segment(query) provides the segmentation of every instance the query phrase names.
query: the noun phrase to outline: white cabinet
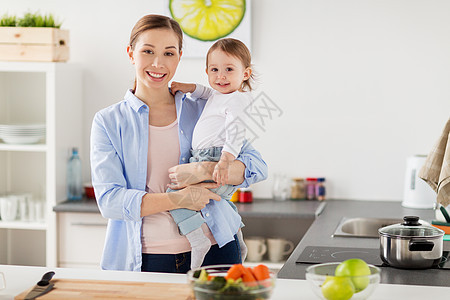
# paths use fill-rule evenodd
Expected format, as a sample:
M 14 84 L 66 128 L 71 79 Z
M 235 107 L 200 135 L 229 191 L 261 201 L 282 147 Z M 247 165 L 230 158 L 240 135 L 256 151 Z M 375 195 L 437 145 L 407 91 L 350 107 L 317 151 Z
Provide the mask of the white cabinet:
M 66 199 L 66 165 L 70 147 L 81 147 L 82 135 L 81 111 L 82 107 L 82 88 L 81 71 L 76 65 L 64 63 L 4 62 L 0 62 L 0 124 L 21 124 L 42 123 L 46 125 L 46 138 L 38 144 L 23 145 L 7 144 L 0 140 L 0 194 L 23 193 L 31 193 L 34 199 L 42 200 L 44 220 L 39 222 L 19 221 L 4 222 L 0 220 L 0 264 L 38 265 L 52 267 L 57 266 L 57 245 L 56 214 L 52 210 L 53 206 Z
M 100 263 L 106 234 L 107 220 L 97 213 L 58 213 L 58 251 L 59 249 L 58 266 L 61 267 L 92 268 L 100 268 Z

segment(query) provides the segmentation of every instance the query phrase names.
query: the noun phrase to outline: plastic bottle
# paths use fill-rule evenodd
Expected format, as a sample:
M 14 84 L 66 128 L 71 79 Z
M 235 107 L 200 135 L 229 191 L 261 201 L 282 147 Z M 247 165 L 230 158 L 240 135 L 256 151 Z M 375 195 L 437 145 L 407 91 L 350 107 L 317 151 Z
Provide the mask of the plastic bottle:
M 325 184 L 325 178 L 317 178 L 316 189 L 316 199 L 320 201 L 325 200 L 326 191 Z
M 82 200 L 82 194 L 83 190 L 82 181 L 81 162 L 80 158 L 78 154 L 78 149 L 74 147 L 72 150 L 72 154 L 68 162 L 67 167 L 67 196 L 68 200 Z
M 312 200 L 316 199 L 315 187 L 317 179 L 315 178 L 307 178 L 306 181 L 306 197 L 308 200 Z

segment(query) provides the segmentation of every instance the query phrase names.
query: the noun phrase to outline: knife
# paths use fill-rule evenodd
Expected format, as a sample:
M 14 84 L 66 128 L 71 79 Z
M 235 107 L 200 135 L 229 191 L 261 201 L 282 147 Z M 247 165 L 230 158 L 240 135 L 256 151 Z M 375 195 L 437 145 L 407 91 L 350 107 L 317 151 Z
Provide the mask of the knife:
M 50 281 L 56 272 L 51 271 L 44 274 L 41 279 L 25 297 L 24 300 L 32 300 L 47 293 L 48 292 L 53 288 L 54 284 L 49 282 Z

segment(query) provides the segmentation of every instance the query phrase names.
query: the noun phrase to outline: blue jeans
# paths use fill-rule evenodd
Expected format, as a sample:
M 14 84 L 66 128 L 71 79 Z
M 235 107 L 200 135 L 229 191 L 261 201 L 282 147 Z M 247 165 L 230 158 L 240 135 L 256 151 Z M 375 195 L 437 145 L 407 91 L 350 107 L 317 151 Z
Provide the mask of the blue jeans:
M 182 235 L 185 235 L 198 228 L 202 225 L 205 221 L 199 212 L 183 208 L 182 208 L 169 211 L 175 222 L 178 226 L 179 230 Z M 220 159 L 223 147 L 213 147 L 204 149 L 192 150 L 192 157 L 190 158 L 190 162 L 213 161 L 219 161 Z M 225 185 L 210 190 L 220 196 L 229 203 L 237 213 L 237 208 L 233 203 L 229 201 L 234 193 L 237 189 L 231 185 Z M 166 192 L 170 192 L 175 191 L 169 188 L 168 188 Z
M 184 252 L 186 253 L 174 254 L 142 254 L 142 261 L 141 272 L 183 273 L 187 273 L 190 269 L 191 261 L 191 252 Z M 216 244 L 211 247 L 204 259 L 202 266 L 222 264 L 233 264 L 242 263 L 239 243 L 235 234 L 235 240 L 226 244 L 226 245 L 221 248 Z

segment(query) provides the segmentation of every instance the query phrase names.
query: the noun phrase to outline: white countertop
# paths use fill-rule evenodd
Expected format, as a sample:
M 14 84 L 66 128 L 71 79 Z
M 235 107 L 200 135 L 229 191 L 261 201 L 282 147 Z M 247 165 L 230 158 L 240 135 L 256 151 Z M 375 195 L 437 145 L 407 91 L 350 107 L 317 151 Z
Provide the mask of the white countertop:
M 54 278 L 77 279 L 107 280 L 126 281 L 173 283 L 187 283 L 186 275 L 182 274 L 147 273 L 116 271 L 107 271 L 87 269 L 59 268 L 50 269 L 43 267 L 32 267 L 20 266 L 0 265 L 0 272 L 4 273 L 6 281 L 6 289 L 0 291 L 0 300 L 10 299 L 36 284 L 40 279 L 44 273 L 52 270 L 56 273 Z M 441 287 L 402 285 L 380 284 L 370 299 L 373 300 L 406 299 L 410 300 L 437 299 L 448 299 L 450 295 L 450 287 Z M 276 285 L 272 299 L 288 300 L 289 299 L 318 299 L 313 293 L 306 280 L 278 279 Z

